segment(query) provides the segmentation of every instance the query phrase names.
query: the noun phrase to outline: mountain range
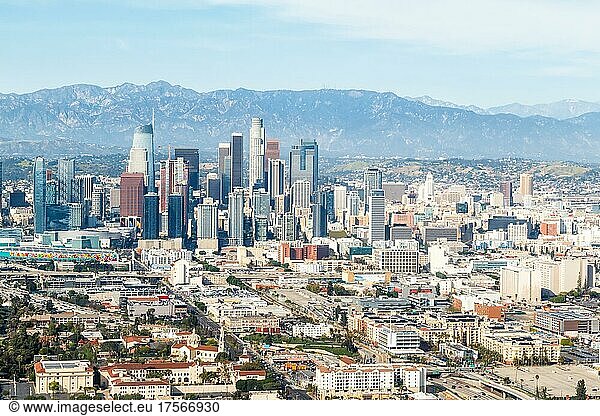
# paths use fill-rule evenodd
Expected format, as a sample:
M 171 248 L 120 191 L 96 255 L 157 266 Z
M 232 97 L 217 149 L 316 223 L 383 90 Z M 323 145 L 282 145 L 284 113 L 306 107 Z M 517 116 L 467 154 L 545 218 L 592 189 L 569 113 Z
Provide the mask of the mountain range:
M 596 161 L 600 156 L 600 111 L 600 104 L 578 102 L 571 105 L 565 102 L 562 110 L 539 107 L 538 112 L 547 111 L 557 117 L 525 114 L 530 110 L 514 105 L 492 109 L 482 109 L 472 106 L 463 107 L 425 97 L 407 99 L 389 92 L 329 89 L 298 91 L 285 90 L 259 91 L 244 89 L 198 92 L 162 81 L 142 85 L 127 84 L 106 88 L 93 85 L 80 84 L 22 94 L 0 94 L 0 153 L 5 156 L 43 154 L 48 155 L 113 153 L 130 147 L 134 126 L 150 122 L 153 109 L 156 117 L 156 146 L 195 146 L 206 152 L 216 152 L 217 143 L 228 140 L 232 132 L 241 131 L 247 138 L 251 117 L 263 117 L 268 137 L 280 139 L 285 149 L 303 138 L 316 138 L 323 152 L 337 155 L 394 156 L 432 158 L 445 157 L 480 158 L 518 157 L 586 161 Z M 576 114 L 588 107 L 592 112 Z M 577 116 L 567 118 L 570 111 Z M 524 115 L 506 114 L 511 111 Z
M 600 112 L 600 102 L 591 102 L 573 99 L 568 99 L 550 103 L 530 105 L 515 103 L 495 107 L 483 108 L 472 105 L 462 105 L 436 99 L 429 96 L 422 96 L 418 97 L 404 97 L 410 100 L 421 102 L 428 105 L 455 108 L 468 110 L 480 114 L 492 115 L 497 114 L 512 114 L 522 117 L 541 116 L 563 120 L 575 117 L 592 112 Z

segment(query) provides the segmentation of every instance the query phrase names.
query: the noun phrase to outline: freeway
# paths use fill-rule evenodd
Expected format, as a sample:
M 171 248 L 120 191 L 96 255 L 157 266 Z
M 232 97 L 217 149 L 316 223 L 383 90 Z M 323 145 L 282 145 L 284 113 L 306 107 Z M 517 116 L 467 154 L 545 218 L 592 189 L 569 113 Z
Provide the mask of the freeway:
M 464 375 L 464 377 L 479 381 L 481 385 L 491 388 L 500 392 L 504 395 L 517 399 L 522 400 L 534 400 L 534 398 L 527 394 L 523 392 L 506 385 L 498 383 L 492 380 L 487 377 L 473 372 Z

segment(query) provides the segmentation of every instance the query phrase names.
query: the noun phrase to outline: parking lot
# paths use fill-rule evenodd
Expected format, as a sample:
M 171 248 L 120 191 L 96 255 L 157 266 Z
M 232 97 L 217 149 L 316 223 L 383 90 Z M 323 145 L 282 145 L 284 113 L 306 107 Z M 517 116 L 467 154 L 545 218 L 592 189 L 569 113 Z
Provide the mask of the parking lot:
M 600 396 L 600 378 L 598 374 L 598 370 L 584 365 L 555 365 L 551 366 L 527 367 L 499 367 L 493 371 L 502 378 L 507 377 L 514 383 L 516 378 L 516 384 L 526 389 L 531 392 L 535 392 L 536 386 L 536 375 L 540 375 L 538 382 L 539 388 L 546 387 L 549 395 L 554 397 L 575 396 L 577 383 L 581 379 L 585 380 L 588 395 L 595 396 Z

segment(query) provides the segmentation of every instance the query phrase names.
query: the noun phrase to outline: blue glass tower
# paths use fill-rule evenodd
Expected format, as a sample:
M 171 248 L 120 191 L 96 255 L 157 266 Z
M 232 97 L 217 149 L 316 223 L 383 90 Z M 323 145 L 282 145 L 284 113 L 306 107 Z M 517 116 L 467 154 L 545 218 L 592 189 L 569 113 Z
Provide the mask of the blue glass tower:
M 33 179 L 34 225 L 34 231 L 37 235 L 43 233 L 46 229 L 46 167 L 44 158 L 40 157 L 37 157 L 34 162 L 33 173 Z

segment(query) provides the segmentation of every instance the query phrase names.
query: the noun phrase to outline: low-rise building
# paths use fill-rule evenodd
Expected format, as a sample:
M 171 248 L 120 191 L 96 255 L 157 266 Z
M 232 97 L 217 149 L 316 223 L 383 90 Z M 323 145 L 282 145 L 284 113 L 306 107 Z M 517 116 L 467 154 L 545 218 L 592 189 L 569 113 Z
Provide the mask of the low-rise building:
M 311 338 L 330 337 L 332 332 L 333 326 L 322 323 L 316 325 L 308 323 L 302 323 L 293 325 L 292 330 L 292 335 L 295 337 L 306 337 Z
M 581 334 L 596 334 L 600 332 L 599 325 L 599 320 L 593 313 L 580 310 L 576 311 L 572 310 L 566 310 L 556 309 L 558 310 L 540 311 L 536 311 L 534 319 L 534 325 L 539 328 L 559 335 L 573 337 L 577 337 Z
M 66 393 L 72 394 L 73 393 L 83 392 L 87 389 L 93 389 L 93 381 L 94 371 L 89 361 L 85 360 L 55 361 L 50 361 L 42 360 L 34 364 L 35 382 L 35 390 L 37 394 Z
M 480 345 L 488 350 L 499 354 L 503 363 L 516 365 L 525 364 L 546 364 L 558 362 L 561 348 L 558 338 L 552 337 L 544 337 L 540 335 L 520 330 L 492 328 L 482 334 Z

